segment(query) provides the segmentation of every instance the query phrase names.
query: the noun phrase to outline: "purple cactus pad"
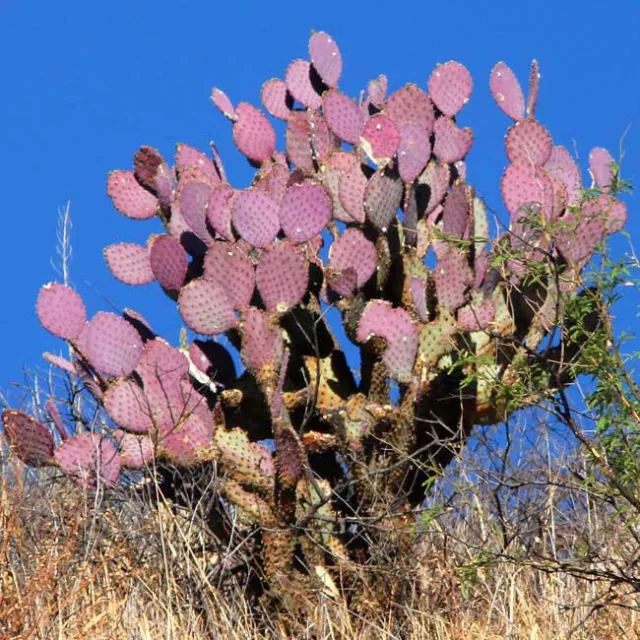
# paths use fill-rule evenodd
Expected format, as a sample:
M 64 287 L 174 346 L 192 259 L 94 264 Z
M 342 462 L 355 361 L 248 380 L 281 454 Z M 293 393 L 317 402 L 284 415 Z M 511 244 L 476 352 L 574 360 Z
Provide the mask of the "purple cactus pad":
M 158 208 L 158 199 L 151 193 L 139 184 L 135 177 L 134 173 L 130 171 L 113 171 L 108 175 L 107 188 L 107 192 L 117 210 L 125 216 L 131 218 L 139 220 L 148 219 L 156 215 Z
M 110 245 L 104 249 L 104 257 L 107 264 L 113 275 L 122 282 L 129 285 L 141 285 L 151 283 L 155 278 L 149 260 L 149 253 L 148 248 L 134 243 L 119 243 Z
M 311 62 L 299 59 L 292 62 L 287 69 L 285 75 L 285 83 L 290 94 L 301 104 L 306 107 L 313 109 L 319 109 L 322 105 L 322 97 L 318 94 L 313 86 L 311 79 Z
M 507 156 L 510 162 L 515 162 L 519 160 L 527 161 L 537 166 L 543 166 L 549 160 L 553 148 L 553 144 L 551 136 L 547 129 L 536 121 L 532 120 L 522 120 L 517 122 L 510 128 L 505 140 Z
M 274 78 L 264 83 L 261 90 L 261 101 L 266 110 L 273 116 L 283 120 L 287 120 L 290 114 L 290 109 L 287 102 L 288 98 L 288 90 L 285 82 L 280 79 Z
M 322 80 L 327 86 L 332 87 L 337 86 L 342 70 L 342 59 L 340 51 L 334 40 L 326 33 L 321 31 L 313 34 L 310 39 L 309 44 L 309 55 L 312 63 L 315 69 Z
M 306 242 L 321 232 L 332 218 L 333 212 L 332 199 L 324 186 L 311 182 L 305 182 L 301 184 L 292 185 L 286 192 L 280 211 L 280 221 L 283 231 L 290 240 L 296 243 Z
M 224 115 L 228 118 L 233 121 L 237 120 L 237 115 L 231 101 L 225 93 L 220 88 L 213 88 L 211 94 L 211 99 L 213 103 L 220 111 Z
M 365 190 L 364 201 L 364 207 L 368 218 L 375 227 L 384 234 L 394 220 L 402 202 L 403 188 L 403 183 L 399 180 L 386 174 L 384 171 L 379 171 L 369 180 Z
M 349 228 L 331 245 L 329 256 L 329 265 L 333 270 L 340 271 L 351 269 L 355 272 L 355 281 L 353 289 L 349 286 L 342 290 L 339 286 L 332 286 L 336 292 L 342 295 L 350 295 L 354 289 L 362 287 L 371 277 L 375 273 L 377 264 L 377 257 L 375 245 L 367 239 L 359 229 Z
M 378 165 L 386 165 L 395 154 L 398 148 L 400 141 L 400 133 L 397 127 L 392 120 L 384 115 L 378 114 L 369 118 L 366 122 L 361 133 L 360 144 L 367 155 Z
M 613 166 L 615 161 L 606 149 L 599 147 L 592 149 L 589 155 L 589 170 L 596 186 L 605 192 L 609 192 L 609 186 L 613 183 L 614 177 L 614 173 Z
M 56 462 L 62 471 L 81 486 L 91 490 L 102 484 L 106 487 L 113 487 L 118 482 L 121 466 L 121 459 L 112 442 L 108 439 L 94 433 L 83 433 L 69 439 L 56 449 L 54 455 Z
M 40 322 L 44 328 L 57 337 L 67 340 L 76 340 L 84 328 L 86 320 L 86 309 L 80 295 L 68 286 L 52 282 L 43 286 L 39 293 L 36 305 L 36 311 Z
M 356 103 L 350 98 L 344 94 L 336 90 L 325 92 L 323 99 L 323 111 L 327 124 L 332 132 L 339 138 L 350 144 L 357 145 L 364 123 L 364 115 Z
M 429 79 L 428 85 L 430 97 L 441 112 L 447 116 L 452 117 L 456 115 L 468 101 L 472 92 L 473 82 L 469 71 L 461 63 L 450 61 L 436 67 Z
M 308 284 L 308 266 L 305 261 L 290 243 L 283 241 L 271 246 L 261 257 L 257 267 L 256 276 L 257 287 L 264 303 L 268 310 L 280 313 L 286 313 L 299 303 L 306 292 Z
M 381 336 L 388 342 L 383 357 L 383 361 L 387 366 L 391 377 L 401 382 L 409 382 L 410 380 L 417 352 L 418 342 L 418 331 L 408 312 L 400 308 L 392 308 L 390 302 L 379 300 L 372 300 L 367 305 L 360 319 L 357 330 L 357 341 L 366 342 L 371 336 Z
M 199 278 L 192 281 L 181 289 L 178 301 L 179 310 L 185 322 L 194 332 L 206 335 L 216 335 L 229 330 L 237 324 L 237 319 L 234 313 L 233 304 L 225 286 L 205 278 Z
M 434 124 L 435 140 L 433 152 L 440 162 L 447 163 L 453 163 L 463 159 L 469 151 L 474 141 L 474 135 L 470 128 L 459 129 L 452 120 L 446 117 L 439 117 Z
M 247 242 L 256 247 L 263 248 L 267 246 L 274 240 L 280 228 L 279 211 L 279 206 L 263 192 L 254 188 L 250 188 L 238 193 L 233 200 L 232 219 L 234 227 L 240 236 Z
M 239 310 L 248 306 L 251 300 L 255 286 L 255 270 L 251 261 L 245 252 L 240 249 L 237 244 L 217 241 L 208 250 L 204 260 L 204 277 L 220 284 L 225 287 L 235 309 Z
M 508 116 L 516 121 L 524 119 L 525 115 L 525 105 L 523 92 L 519 82 L 511 69 L 504 62 L 499 62 L 493 68 L 490 75 L 490 88 L 492 96 L 502 111 Z
M 428 133 L 432 133 L 435 120 L 433 105 L 427 94 L 414 84 L 407 84 L 390 96 L 385 106 L 385 114 L 394 121 L 397 126 L 409 123 L 413 123 L 418 125 Z
M 168 235 L 160 235 L 152 238 L 149 251 L 149 260 L 150 266 L 155 277 L 163 288 L 168 291 L 178 291 L 184 284 L 188 268 L 188 256 L 178 239 Z
M 9 442 L 19 459 L 29 466 L 38 467 L 50 464 L 54 451 L 54 438 L 45 425 L 37 421 L 27 414 L 20 411 L 5 409 L 2 413 L 2 422 L 5 434 Z
M 93 367 L 104 374 L 116 376 L 128 376 L 135 368 L 142 354 L 143 348 L 143 343 L 138 333 L 133 326 L 121 317 L 109 312 L 98 312 L 87 326 L 84 341 L 85 354 Z
M 272 156 L 275 150 L 276 140 L 275 131 L 267 118 L 255 106 L 242 102 L 236 108 L 237 119 L 233 126 L 233 138 L 239 150 L 250 160 L 259 163 L 263 162 Z

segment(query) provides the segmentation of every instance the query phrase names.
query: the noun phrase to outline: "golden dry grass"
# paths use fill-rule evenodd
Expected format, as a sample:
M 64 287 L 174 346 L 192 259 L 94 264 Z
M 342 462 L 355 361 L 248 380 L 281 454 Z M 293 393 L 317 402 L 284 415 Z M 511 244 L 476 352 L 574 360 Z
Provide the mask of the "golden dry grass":
M 465 543 L 471 537 L 464 525 L 435 524 L 415 554 L 420 561 L 415 590 L 398 603 L 350 611 L 321 595 L 309 620 L 295 625 L 283 614 L 271 612 L 260 617 L 253 615 L 241 594 L 214 582 L 216 556 L 208 551 L 194 518 L 166 507 L 150 508 L 142 503 L 84 495 L 64 480 L 43 475 L 29 476 L 14 458 L 4 465 L 0 483 L 0 638 L 89 639 L 290 638 L 386 638 L 452 640 L 481 639 L 640 638 L 639 600 L 609 581 L 587 581 L 561 571 L 546 572 L 522 562 L 469 563 L 478 553 Z M 624 535 L 613 531 L 606 535 Z

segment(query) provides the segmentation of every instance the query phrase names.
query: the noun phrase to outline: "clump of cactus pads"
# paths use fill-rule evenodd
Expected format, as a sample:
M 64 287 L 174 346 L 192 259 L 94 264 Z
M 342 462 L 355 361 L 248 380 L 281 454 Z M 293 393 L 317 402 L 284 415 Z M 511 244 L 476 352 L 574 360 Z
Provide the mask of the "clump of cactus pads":
M 310 38 L 308 59 L 295 59 L 280 77 L 267 80 L 260 91 L 263 109 L 213 88 L 211 101 L 231 123 L 233 141 L 256 172 L 248 187 L 231 186 L 215 146 L 210 155 L 179 143 L 173 164 L 147 145 L 134 155 L 133 169 L 112 171 L 106 189 L 117 211 L 133 220 L 157 220 L 146 245 L 125 242 L 105 247 L 105 261 L 115 277 L 126 285 L 145 286 L 157 281 L 188 329 L 180 346 L 169 345 L 136 313 L 99 312 L 89 319 L 80 294 L 60 283 L 45 284 L 37 299 L 37 314 L 44 328 L 68 343 L 72 358 L 46 357 L 68 375 L 80 378 L 103 416 L 89 430 L 67 429 L 53 401 L 49 405 L 55 432 L 23 412 L 6 409 L 1 418 L 15 454 L 30 466 L 54 466 L 84 488 L 113 487 L 128 474 L 163 467 L 189 470 L 215 464 L 219 497 L 242 517 L 231 526 L 217 528 L 229 537 L 251 528 L 262 529 L 262 550 L 254 562 L 276 594 L 282 585 L 326 586 L 333 572 L 347 586 L 350 566 L 372 559 L 378 528 L 366 526 L 391 512 L 406 514 L 425 498 L 427 476 L 450 461 L 475 424 L 502 421 L 506 413 L 492 400 L 514 357 L 534 352 L 552 328 L 561 325 L 565 300 L 579 293 L 577 277 L 605 236 L 623 227 L 627 209 L 608 189 L 613 179 L 612 160 L 604 148 L 592 151 L 589 166 L 599 196 L 586 197 L 579 167 L 535 117 L 539 80 L 537 65 L 532 66 L 527 99 L 513 71 L 501 61 L 490 73 L 489 89 L 498 106 L 512 122 L 505 138 L 507 165 L 500 183 L 509 229 L 492 244 L 484 206 L 467 180 L 466 158 L 475 137 L 464 121 L 474 86 L 468 70 L 455 60 L 436 66 L 422 87 L 409 83 L 389 95 L 387 77 L 372 79 L 358 101 L 339 90 L 343 66 L 340 50 L 332 37 L 320 31 Z M 523 285 L 532 260 L 549 275 L 530 300 Z M 464 370 L 479 381 L 462 392 L 452 363 L 476 355 Z M 332 306 L 340 311 L 347 341 L 342 344 L 326 312 Z M 278 141 L 271 117 L 284 121 L 285 139 Z M 359 355 L 358 374 L 347 362 Z M 229 517 L 223 508 L 214 517 Z

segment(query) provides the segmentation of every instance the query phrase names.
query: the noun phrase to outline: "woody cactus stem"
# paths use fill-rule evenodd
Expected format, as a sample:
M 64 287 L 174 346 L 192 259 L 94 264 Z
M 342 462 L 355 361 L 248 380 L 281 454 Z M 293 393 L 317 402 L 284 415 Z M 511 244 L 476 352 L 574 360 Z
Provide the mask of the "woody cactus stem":
M 601 148 L 591 155 L 591 172 L 601 195 L 585 197 L 580 171 L 568 153 L 534 117 L 539 79 L 537 64 L 532 69 L 528 102 L 513 72 L 501 62 L 490 73 L 490 92 L 512 123 L 505 140 L 508 162 L 501 183 L 509 230 L 491 244 L 484 205 L 467 182 L 466 157 L 475 138 L 464 122 L 464 109 L 472 93 L 472 77 L 463 65 L 452 61 L 435 67 L 425 90 L 411 83 L 388 95 L 385 76 L 372 80 L 360 104 L 338 90 L 343 61 L 336 43 L 322 31 L 311 36 L 308 60 L 295 60 L 280 79 L 266 81 L 261 95 L 265 111 L 285 122 L 284 149 L 278 149 L 274 126 L 259 108 L 213 89 L 212 102 L 232 122 L 233 140 L 257 172 L 247 188 L 230 186 L 215 147 L 213 157 L 179 143 L 173 168 L 153 147 L 143 147 L 135 154 L 133 171 L 113 171 L 106 188 L 118 212 L 137 221 L 157 217 L 165 231 L 151 235 L 146 246 L 124 243 L 106 247 L 105 258 L 116 279 L 137 287 L 156 281 L 176 306 L 194 339 L 175 348 L 156 335 L 140 315 L 99 312 L 89 321 L 80 295 L 61 283 L 44 286 L 36 308 L 42 325 L 71 346 L 73 361 L 52 360 L 81 379 L 104 412 L 104 431 L 55 438 L 42 423 L 18 411 L 6 410 L 1 418 L 16 455 L 31 466 L 55 465 L 73 480 L 88 487 L 113 486 L 127 469 L 147 469 L 155 459 L 173 467 L 196 467 L 215 460 L 220 473 L 219 494 L 242 514 L 242 523 L 263 528 L 263 566 L 273 584 L 286 584 L 301 567 L 326 587 L 332 565 L 343 569 L 366 552 L 375 536 L 365 525 L 392 509 L 405 513 L 424 499 L 427 476 L 450 461 L 476 424 L 503 421 L 505 412 L 495 400 L 496 389 L 513 374 L 513 359 L 529 359 L 552 329 L 562 324 L 566 299 L 579 293 L 577 277 L 605 236 L 623 227 L 626 207 L 609 192 L 611 156 Z M 349 344 L 339 344 L 324 313 L 330 304 L 340 310 Z M 229 349 L 237 348 L 245 370 L 237 374 Z M 357 350 L 361 359 L 358 376 L 346 363 Z M 526 285 L 531 263 L 537 266 L 537 288 Z M 452 364 L 479 356 L 453 374 Z M 435 267 L 427 268 L 426 254 L 433 254 Z M 347 517 L 360 527 L 340 527 Z M 476 382 L 461 388 L 463 377 Z

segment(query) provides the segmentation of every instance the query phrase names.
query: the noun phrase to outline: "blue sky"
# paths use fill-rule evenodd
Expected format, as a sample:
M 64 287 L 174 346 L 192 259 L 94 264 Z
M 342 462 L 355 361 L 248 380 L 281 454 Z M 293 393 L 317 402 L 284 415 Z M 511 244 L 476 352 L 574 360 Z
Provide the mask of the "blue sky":
M 345 64 L 340 88 L 354 96 L 380 73 L 388 74 L 391 91 L 410 81 L 423 86 L 436 63 L 454 59 L 468 66 L 475 80 L 474 94 L 458 120 L 475 129 L 476 141 L 468 160 L 469 180 L 492 207 L 503 211 L 497 184 L 506 162 L 502 142 L 508 121 L 491 100 L 487 78 L 494 63 L 503 59 L 525 81 L 531 57 L 539 60 L 543 79 L 537 116 L 550 129 L 556 143 L 572 147 L 575 140 L 583 161 L 593 146 L 606 146 L 615 156 L 626 128 L 624 176 L 640 182 L 640 7 L 636 2 L 596 3 L 591 1 L 542 3 L 493 1 L 483 2 L 348 3 L 329 0 L 319 3 L 113 1 L 107 3 L 0 0 L 0 53 L 3 91 L 0 106 L 0 164 L 3 180 L 3 247 L 0 253 L 0 273 L 5 274 L 3 312 L 0 316 L 0 335 L 4 336 L 0 361 L 0 390 L 22 377 L 22 366 L 39 366 L 42 350 L 58 351 L 64 347 L 40 328 L 33 309 L 40 285 L 57 277 L 50 263 L 55 257 L 57 209 L 70 200 L 73 220 L 72 282 L 84 297 L 91 313 L 101 308 L 131 306 L 143 313 L 157 330 L 176 343 L 180 324 L 175 306 L 153 286 L 131 288 L 114 281 L 102 259 L 102 247 L 117 241 L 144 241 L 158 226 L 122 219 L 104 193 L 108 170 L 130 167 L 133 152 L 142 144 L 150 144 L 171 158 L 175 142 L 186 142 L 206 150 L 209 140 L 216 140 L 233 186 L 245 187 L 252 173 L 231 142 L 231 126 L 208 101 L 211 86 L 221 86 L 235 102 L 246 100 L 258 104 L 262 81 L 282 74 L 292 58 L 306 57 L 310 29 L 329 31 L 339 44 Z M 628 230 L 637 239 L 636 202 L 632 202 Z M 629 308 L 624 327 L 634 329 L 633 308 Z

